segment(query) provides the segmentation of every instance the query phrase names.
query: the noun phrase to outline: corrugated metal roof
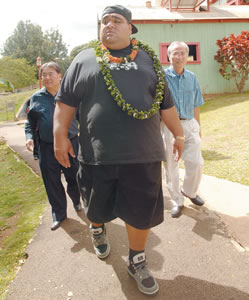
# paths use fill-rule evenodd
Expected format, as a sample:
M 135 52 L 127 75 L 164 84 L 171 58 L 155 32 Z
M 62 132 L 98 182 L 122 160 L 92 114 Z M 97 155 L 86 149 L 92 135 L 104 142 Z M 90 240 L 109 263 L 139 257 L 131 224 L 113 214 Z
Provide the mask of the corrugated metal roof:
M 155 7 L 149 8 L 145 7 L 125 6 L 132 11 L 132 20 L 136 21 L 149 20 L 168 20 L 166 21 L 175 20 L 203 20 L 208 19 L 208 20 L 212 19 L 216 20 L 223 19 L 249 19 L 249 6 L 228 6 L 210 7 L 210 11 L 194 12 L 178 11 L 174 11 L 170 12 L 168 9 L 160 7 Z M 98 16 L 99 20 L 104 7 L 100 8 L 99 6 L 98 11 Z

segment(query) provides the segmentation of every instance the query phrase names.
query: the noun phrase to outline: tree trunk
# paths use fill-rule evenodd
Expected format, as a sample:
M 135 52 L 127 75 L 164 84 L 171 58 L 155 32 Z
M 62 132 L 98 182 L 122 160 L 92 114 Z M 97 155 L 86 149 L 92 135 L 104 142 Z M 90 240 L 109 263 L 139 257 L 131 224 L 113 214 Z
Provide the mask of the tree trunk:
M 248 77 L 248 73 L 246 72 L 244 73 L 242 73 L 241 79 L 238 83 L 236 76 L 235 79 L 235 81 L 237 88 L 240 94 L 241 92 L 242 94 L 243 89 L 245 85 L 246 80 L 247 82 Z

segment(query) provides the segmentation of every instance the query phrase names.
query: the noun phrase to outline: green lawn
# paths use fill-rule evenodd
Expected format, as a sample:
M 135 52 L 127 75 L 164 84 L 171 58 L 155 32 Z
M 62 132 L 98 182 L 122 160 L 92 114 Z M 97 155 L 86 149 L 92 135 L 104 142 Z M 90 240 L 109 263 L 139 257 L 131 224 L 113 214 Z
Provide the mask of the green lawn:
M 231 94 L 214 97 L 206 100 L 204 105 L 201 108 L 202 147 L 202 151 L 205 162 L 204 170 L 204 174 L 221 178 L 240 183 L 245 185 L 249 185 L 249 93 L 236 94 Z
M 7 109 L 7 103 L 14 102 L 15 104 L 15 113 L 17 113 L 19 109 L 25 100 L 29 98 L 36 90 L 29 90 L 29 91 L 17 93 L 12 94 L 4 96 L 0 96 L 0 122 L 5 121 L 14 121 L 14 119 L 15 117 L 12 109 L 8 110 Z
M 30 170 L 21 158 L 16 154 L 6 145 L 4 141 L 0 139 L 0 176 L 1 180 L 0 211 L 0 299 L 4 299 L 5 291 L 11 281 L 15 275 L 16 269 L 20 263 L 20 260 L 25 259 L 25 250 L 29 240 L 34 236 L 34 231 L 39 223 L 40 218 L 43 214 L 47 199 L 43 184 L 41 178 Z

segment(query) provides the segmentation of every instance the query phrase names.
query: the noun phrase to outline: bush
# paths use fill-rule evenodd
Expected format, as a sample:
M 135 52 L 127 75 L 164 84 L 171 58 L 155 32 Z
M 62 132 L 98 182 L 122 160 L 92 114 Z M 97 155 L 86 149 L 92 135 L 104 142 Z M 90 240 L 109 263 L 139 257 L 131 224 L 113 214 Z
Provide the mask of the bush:
M 15 59 L 6 56 L 0 59 L 0 77 L 1 79 L 2 77 L 5 82 L 11 82 L 12 86 L 12 88 L 21 88 L 36 84 L 37 81 L 36 76 L 36 70 L 34 66 L 29 65 L 25 59 Z
M 242 31 L 240 35 L 236 36 L 234 34 L 230 34 L 229 37 L 225 37 L 221 40 L 217 40 L 217 44 L 219 48 L 216 55 L 214 58 L 217 62 L 221 64 L 219 71 L 222 76 L 229 81 L 232 77 L 234 79 L 238 90 L 241 93 L 243 90 L 245 83 L 248 78 L 249 70 L 249 31 Z

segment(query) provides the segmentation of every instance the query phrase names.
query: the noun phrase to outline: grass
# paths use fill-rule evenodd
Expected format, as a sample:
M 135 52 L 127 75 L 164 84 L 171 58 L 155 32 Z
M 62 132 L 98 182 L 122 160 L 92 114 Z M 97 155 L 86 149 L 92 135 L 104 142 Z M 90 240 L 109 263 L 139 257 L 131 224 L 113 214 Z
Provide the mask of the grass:
M 0 219 L 0 299 L 4 299 L 6 289 L 13 278 L 14 278 L 17 267 L 20 265 L 20 261 L 25 258 L 25 250 L 29 241 L 33 236 L 40 219 L 39 217 L 43 214 L 47 199 L 43 184 L 40 177 L 35 175 L 19 157 L 0 139 L 0 172 L 1 184 Z
M 230 94 L 214 97 L 207 99 L 201 109 L 202 146 L 202 153 L 205 161 L 204 170 L 204 174 L 221 178 L 240 183 L 245 185 L 249 185 L 249 129 L 249 92 L 239 94 Z
M 15 102 L 15 113 L 17 113 L 19 109 L 25 100 L 29 98 L 36 90 L 29 90 L 29 91 L 18 93 L 11 94 L 3 96 L 0 96 L 0 122 L 7 121 L 14 121 L 15 119 L 15 115 L 13 112 L 13 110 L 7 110 L 7 103 L 10 102 Z

